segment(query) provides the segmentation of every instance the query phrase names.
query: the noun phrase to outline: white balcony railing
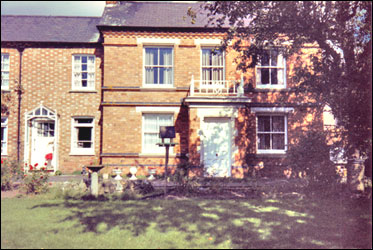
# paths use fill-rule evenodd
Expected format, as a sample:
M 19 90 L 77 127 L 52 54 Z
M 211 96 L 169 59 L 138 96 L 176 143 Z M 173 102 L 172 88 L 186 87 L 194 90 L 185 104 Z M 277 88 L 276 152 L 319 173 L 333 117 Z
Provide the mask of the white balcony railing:
M 192 76 L 190 87 L 190 96 L 203 96 L 207 95 L 212 96 L 235 96 L 239 97 L 244 95 L 243 87 L 243 77 L 241 77 L 241 81 L 227 80 L 194 80 L 194 76 Z

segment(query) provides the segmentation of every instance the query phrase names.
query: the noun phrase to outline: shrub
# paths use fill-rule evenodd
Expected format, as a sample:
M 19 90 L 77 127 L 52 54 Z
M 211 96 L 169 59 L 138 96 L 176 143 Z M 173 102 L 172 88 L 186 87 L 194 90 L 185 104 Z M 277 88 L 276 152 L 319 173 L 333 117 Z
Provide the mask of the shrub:
M 323 132 L 309 131 L 299 137 L 298 143 L 289 145 L 285 162 L 289 168 L 287 174 L 291 174 L 295 176 L 307 177 L 311 183 L 324 184 L 331 184 L 335 182 L 337 178 L 337 176 L 334 164 L 330 160 L 330 147 L 326 143 L 326 136 Z
M 14 182 L 19 179 L 21 179 L 23 173 L 23 169 L 21 164 L 15 161 L 7 160 L 1 160 L 1 190 L 5 191 L 8 190 L 12 190 L 14 187 Z
M 38 194 L 45 193 L 47 192 L 49 188 L 49 184 L 48 180 L 49 178 L 49 174 L 46 169 L 47 168 L 42 168 L 39 170 L 30 170 L 27 175 L 26 173 L 24 176 L 23 183 L 22 187 L 27 194 Z
M 63 174 L 62 173 L 60 170 L 58 170 L 55 172 L 55 176 L 59 176 Z

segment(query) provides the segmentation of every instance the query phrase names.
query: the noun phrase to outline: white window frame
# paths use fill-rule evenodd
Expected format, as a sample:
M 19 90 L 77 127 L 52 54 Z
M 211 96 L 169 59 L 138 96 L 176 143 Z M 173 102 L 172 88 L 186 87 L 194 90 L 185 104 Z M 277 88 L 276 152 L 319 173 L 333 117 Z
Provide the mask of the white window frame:
M 1 142 L 2 151 L 1 149 L 1 155 L 7 155 L 8 138 L 8 117 L 1 117 L 1 126 L 2 130 L 4 127 L 4 137 L 2 141 Z M 4 121 L 3 123 L 3 119 L 5 119 Z M 3 146 L 4 144 L 4 148 Z
M 72 57 L 72 90 L 83 91 L 93 91 L 95 90 L 96 80 L 96 56 L 91 54 L 73 54 Z M 85 87 L 82 86 L 82 80 L 81 76 L 83 72 L 81 66 L 82 57 L 87 57 L 87 71 L 84 71 L 84 73 L 87 73 L 87 86 Z M 75 57 L 80 57 L 80 59 L 79 70 L 76 70 L 75 63 Z M 91 70 L 88 63 L 89 61 L 89 57 L 94 57 L 93 70 Z M 93 74 L 93 79 L 91 79 L 91 83 L 90 84 L 89 78 L 89 74 Z M 75 79 L 78 78 L 74 75 L 76 74 L 80 74 L 80 79 Z M 76 86 L 75 81 L 79 81 L 80 80 L 79 86 Z
M 10 66 L 10 57 L 9 53 L 1 53 L 1 77 L 3 76 L 3 72 L 6 73 L 8 73 L 8 78 L 4 80 L 7 80 L 7 85 L 3 85 L 3 78 L 2 80 L 1 78 L 1 90 L 9 90 Z M 5 62 L 5 57 L 9 58 L 7 62 Z M 7 68 L 5 67 L 7 64 Z
M 145 131 L 145 116 L 150 115 L 156 115 L 157 117 L 157 121 L 159 118 L 159 116 L 164 115 L 171 116 L 172 118 L 171 124 L 168 126 L 174 126 L 174 113 L 163 113 L 145 112 L 147 113 L 142 113 L 142 154 L 151 155 L 164 155 L 165 153 L 165 147 L 160 147 L 156 145 L 151 149 L 146 150 L 148 149 L 145 146 L 145 134 L 148 133 L 153 133 L 155 134 L 157 132 L 149 132 Z M 172 154 L 174 154 L 173 147 L 170 147 L 169 153 Z M 158 135 L 159 137 L 159 128 L 157 133 Z M 169 141 L 164 141 L 167 142 Z
M 223 57 L 223 66 L 203 66 L 203 50 L 212 50 L 216 49 L 216 47 L 207 46 L 201 47 L 200 52 L 201 50 L 200 59 L 200 75 L 201 83 L 203 82 L 205 85 L 207 81 L 205 80 L 203 80 L 203 69 L 206 68 L 212 68 L 210 69 L 216 68 L 223 69 L 223 79 L 219 80 L 215 80 L 216 81 L 225 81 L 226 77 L 226 68 L 225 51 L 221 52 Z M 211 84 L 214 81 L 214 80 L 211 80 Z
M 282 56 L 282 65 L 272 66 L 271 65 L 271 55 L 272 51 L 275 51 L 275 50 L 271 49 L 267 50 L 267 51 L 269 55 L 269 65 L 265 66 L 261 66 L 261 61 L 259 61 L 258 66 L 257 64 L 255 68 L 256 80 L 256 88 L 267 89 L 282 89 L 286 88 L 286 59 L 283 55 L 283 52 L 280 50 L 276 50 L 278 53 L 277 60 L 278 62 L 278 56 Z M 283 84 L 272 84 L 271 81 L 271 69 L 276 69 L 278 70 L 277 75 L 277 81 L 281 80 L 278 77 L 280 69 L 283 73 L 281 81 L 282 81 Z M 270 79 L 268 84 L 262 84 L 261 81 L 261 74 L 257 73 L 262 69 L 269 69 L 269 77 Z
M 256 144 L 257 154 L 285 154 L 287 150 L 288 142 L 288 119 L 286 114 L 278 113 L 270 113 L 272 114 L 266 113 L 259 113 L 257 114 L 256 115 Z M 284 134 L 284 148 L 283 150 L 277 149 L 272 149 L 272 145 L 273 141 L 271 136 L 270 139 L 270 149 L 259 149 L 259 134 L 271 134 L 269 135 L 276 134 Z M 284 117 L 284 132 L 276 132 L 272 131 L 272 117 L 274 117 L 275 116 L 279 116 Z M 261 116 L 266 116 L 270 117 L 270 127 L 271 131 L 267 132 L 259 131 L 259 121 L 258 117 Z
M 152 88 L 173 88 L 175 83 L 174 82 L 175 61 L 174 58 L 174 46 L 168 46 L 164 45 L 160 46 L 150 45 L 144 45 L 143 48 L 143 87 Z M 172 68 L 172 83 L 170 84 L 150 83 L 146 83 L 146 67 L 168 68 Z M 148 49 L 149 48 L 158 49 L 158 64 L 160 60 L 159 52 L 160 54 L 160 49 L 164 48 L 168 48 L 172 50 L 172 65 L 146 65 L 146 49 Z M 158 77 L 159 79 L 160 75 L 158 72 Z
M 82 117 L 72 117 L 71 124 L 72 124 L 71 129 L 71 150 L 70 155 L 95 155 L 95 117 L 84 116 Z M 81 127 L 88 127 L 92 128 L 92 130 L 91 139 L 92 143 L 90 148 L 78 148 L 77 145 L 78 140 L 77 138 L 76 129 Z M 92 123 L 75 123 L 75 120 L 79 120 L 80 119 L 92 119 Z

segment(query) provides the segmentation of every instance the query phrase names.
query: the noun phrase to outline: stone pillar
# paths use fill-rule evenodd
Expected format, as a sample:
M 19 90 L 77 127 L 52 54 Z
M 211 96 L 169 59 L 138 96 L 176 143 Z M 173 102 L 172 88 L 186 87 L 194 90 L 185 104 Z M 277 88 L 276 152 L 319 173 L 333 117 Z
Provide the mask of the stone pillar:
M 95 196 L 96 198 L 98 195 L 98 172 L 92 172 L 91 177 L 91 194 Z

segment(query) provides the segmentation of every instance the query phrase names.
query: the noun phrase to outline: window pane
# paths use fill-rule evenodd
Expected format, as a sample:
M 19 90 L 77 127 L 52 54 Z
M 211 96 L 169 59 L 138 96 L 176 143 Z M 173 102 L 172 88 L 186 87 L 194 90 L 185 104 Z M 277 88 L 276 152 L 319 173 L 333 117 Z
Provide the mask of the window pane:
M 271 66 L 277 66 L 277 60 L 278 52 L 274 50 L 270 52 L 271 56 Z
M 270 149 L 270 134 L 259 134 L 258 137 L 258 149 Z
M 285 149 L 285 145 L 284 138 L 285 138 L 283 134 L 273 134 L 272 137 L 272 141 L 273 139 L 272 143 L 273 149 L 278 149 L 282 150 Z
M 272 85 L 276 85 L 278 84 L 277 75 L 277 71 L 278 73 L 277 69 L 273 69 L 269 70 L 271 71 L 271 83 Z
M 268 53 L 265 52 L 262 56 L 261 61 L 261 66 L 269 66 L 269 58 L 270 60 Z
M 93 122 L 93 118 L 78 118 L 80 119 L 75 119 L 75 123 L 92 123 Z
M 40 108 L 35 111 L 35 115 L 40 115 Z
M 91 139 L 92 128 L 90 127 L 79 127 L 78 130 L 78 140 L 81 141 L 90 141 Z
M 158 49 L 156 48 L 146 48 L 145 51 L 146 51 L 145 60 L 145 65 L 158 65 Z
M 258 131 L 263 132 L 270 132 L 270 116 L 258 116 Z
M 82 71 L 87 71 L 87 64 L 83 64 L 81 65 L 82 67 Z
M 159 77 L 160 77 L 159 83 L 162 84 L 172 84 L 172 69 L 170 68 L 159 68 L 159 75 L 160 73 Z
M 284 132 L 285 130 L 284 121 L 284 117 L 282 116 L 273 116 L 272 119 L 272 131 L 277 132 Z
M 202 66 L 211 66 L 212 62 L 211 64 L 211 50 L 209 49 L 202 49 Z
M 87 56 L 82 56 L 81 58 L 81 62 L 86 64 L 87 62 Z
M 261 84 L 269 84 L 269 69 L 260 69 L 261 73 Z
M 160 65 L 164 65 L 171 66 L 172 64 L 172 49 L 170 48 L 161 48 L 160 51 Z
M 1 127 L 1 141 L 4 141 L 5 139 L 5 127 Z

